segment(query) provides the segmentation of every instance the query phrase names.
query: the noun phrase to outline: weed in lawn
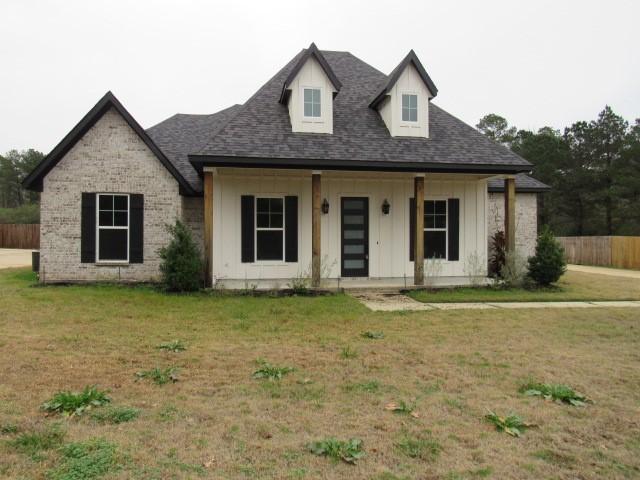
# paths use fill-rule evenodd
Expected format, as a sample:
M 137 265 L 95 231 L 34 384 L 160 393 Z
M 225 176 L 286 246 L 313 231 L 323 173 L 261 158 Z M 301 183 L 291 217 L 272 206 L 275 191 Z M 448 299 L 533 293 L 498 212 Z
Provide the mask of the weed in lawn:
M 169 367 L 162 369 L 157 367 L 150 370 L 136 372 L 137 379 L 148 379 L 152 380 L 155 384 L 160 385 L 164 385 L 170 382 L 174 383 L 178 381 L 177 372 L 177 368 L 173 367 Z
M 40 455 L 42 451 L 48 450 L 59 447 L 62 444 L 65 434 L 60 425 L 55 424 L 38 430 L 26 432 L 19 435 L 14 439 L 8 442 L 9 446 L 19 452 L 27 455 L 36 460 L 41 459 Z
M 443 382 L 439 380 L 424 384 L 418 384 L 418 388 L 423 394 L 427 395 L 431 395 L 440 392 L 442 388 Z
M 346 392 L 355 392 L 376 393 L 380 392 L 382 386 L 380 382 L 376 380 L 365 381 L 367 382 L 355 383 L 349 383 L 344 385 L 342 389 Z
M 0 426 L 0 434 L 7 435 L 14 434 L 18 432 L 19 430 L 18 426 L 14 424 L 8 423 Z
M 167 351 L 178 353 L 186 350 L 186 345 L 182 341 L 178 340 L 172 340 L 174 341 L 164 342 L 160 344 L 155 348 Z
M 353 359 L 357 358 L 358 354 L 357 350 L 350 348 L 352 347 L 348 345 L 342 349 L 341 352 L 341 357 L 344 359 Z
M 51 471 L 49 477 L 52 480 L 87 480 L 99 478 L 118 468 L 118 465 L 115 445 L 103 439 L 93 439 L 88 441 L 69 443 L 61 448 L 62 459 L 60 465 Z
M 384 333 L 380 331 L 366 331 L 361 334 L 362 338 L 373 339 L 383 339 L 384 337 Z
M 518 437 L 527 429 L 536 427 L 536 425 L 532 423 L 526 422 L 517 415 L 511 413 L 508 417 L 500 416 L 491 411 L 490 411 L 485 417 L 490 423 L 494 424 L 498 431 L 502 431 L 514 437 Z
M 573 457 L 548 449 L 543 449 L 545 450 L 540 450 L 533 453 L 532 456 L 553 465 L 558 466 L 565 467 L 570 466 L 575 463 L 575 459 Z
M 105 423 L 118 424 L 127 422 L 133 420 L 139 416 L 140 410 L 132 407 L 123 407 L 114 406 L 92 412 L 91 418 L 101 423 Z
M 429 462 L 433 462 L 440 455 L 442 448 L 440 444 L 431 436 L 430 432 L 423 432 L 422 434 L 415 436 L 405 433 L 399 441 L 395 444 L 399 451 L 411 458 L 417 458 Z
M 107 396 L 106 392 L 98 390 L 96 386 L 85 386 L 82 392 L 78 392 L 62 391 L 55 394 L 52 399 L 42 404 L 41 408 L 48 413 L 61 413 L 67 416 L 81 415 L 85 411 L 95 407 L 103 406 L 110 402 L 110 398 Z
M 169 404 L 170 405 L 164 405 L 157 414 L 159 419 L 162 421 L 167 422 L 175 420 L 177 417 L 179 412 L 177 408 L 173 405 Z
M 588 398 L 581 394 L 576 392 L 569 386 L 562 384 L 548 384 L 529 381 L 520 386 L 519 392 L 529 396 L 539 396 L 549 401 L 554 401 L 558 403 L 566 403 L 575 406 L 586 406 L 586 403 L 591 401 Z
M 399 414 L 409 415 L 417 419 L 420 416 L 414 411 L 416 406 L 414 402 L 410 404 L 402 400 L 398 402 L 392 402 L 385 405 L 385 410 L 392 411 Z
M 279 380 L 285 375 L 294 371 L 294 368 L 286 366 L 282 367 L 275 366 L 270 364 L 264 360 L 259 359 L 255 362 L 258 363 L 259 367 L 253 374 L 253 378 L 258 379 Z
M 351 439 L 344 441 L 331 437 L 323 440 L 310 443 L 308 447 L 311 453 L 321 456 L 326 456 L 335 461 L 342 460 L 347 463 L 351 464 L 355 464 L 357 460 L 365 456 L 365 454 L 362 448 L 362 440 L 358 439 Z

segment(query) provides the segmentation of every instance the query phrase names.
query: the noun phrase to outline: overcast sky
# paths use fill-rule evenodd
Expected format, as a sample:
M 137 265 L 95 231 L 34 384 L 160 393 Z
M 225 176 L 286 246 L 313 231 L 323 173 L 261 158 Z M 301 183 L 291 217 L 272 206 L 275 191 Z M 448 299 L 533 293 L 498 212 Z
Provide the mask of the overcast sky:
M 434 103 L 474 126 L 484 113 L 499 113 L 520 128 L 534 129 L 546 125 L 562 128 L 578 120 L 592 120 L 607 103 L 630 122 L 640 116 L 640 62 L 638 28 L 640 17 L 640 0 L 430 1 L 308 1 L 245 0 L 211 1 L 77 0 L 1 0 L 0 5 L 0 152 L 33 147 L 48 153 L 106 91 L 111 90 L 145 129 L 175 113 L 210 113 L 245 100 L 300 50 L 314 41 L 323 50 L 347 50 L 387 74 L 413 47 L 440 91 Z

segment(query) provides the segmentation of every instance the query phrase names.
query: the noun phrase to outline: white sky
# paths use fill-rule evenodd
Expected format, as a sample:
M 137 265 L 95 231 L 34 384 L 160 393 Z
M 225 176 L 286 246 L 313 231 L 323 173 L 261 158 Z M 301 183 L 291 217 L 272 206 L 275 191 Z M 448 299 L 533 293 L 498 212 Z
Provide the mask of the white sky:
M 112 91 L 145 129 L 175 113 L 210 113 L 245 100 L 301 49 L 315 41 L 320 49 L 347 50 L 387 74 L 413 47 L 440 91 L 435 103 L 474 126 L 485 113 L 498 112 L 519 128 L 564 127 L 578 120 L 591 120 L 607 103 L 630 122 L 640 115 L 640 62 L 638 28 L 640 21 L 640 0 L 538 0 L 525 2 L 511 0 L 429 1 L 320 1 L 292 0 L 227 1 L 67 0 L 1 0 L 0 5 L 0 152 L 32 147 L 48 153 L 108 89 Z

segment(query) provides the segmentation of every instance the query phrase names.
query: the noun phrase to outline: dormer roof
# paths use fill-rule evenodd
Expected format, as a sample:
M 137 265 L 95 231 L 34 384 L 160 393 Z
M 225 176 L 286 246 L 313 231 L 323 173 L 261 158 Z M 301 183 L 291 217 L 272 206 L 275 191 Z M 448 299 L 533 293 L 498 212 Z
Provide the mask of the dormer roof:
M 320 50 L 316 47 L 315 43 L 311 43 L 308 49 L 304 49 L 300 58 L 285 80 L 280 97 L 279 103 L 286 104 L 291 93 L 290 87 L 299 72 L 309 59 L 313 57 L 319 64 L 327 76 L 337 92 L 339 92 L 342 86 L 341 82 L 338 79 L 331 67 L 322 54 Z
M 436 96 L 438 90 L 415 53 L 412 49 L 395 69 L 390 73 L 382 89 L 378 92 L 369 105 L 372 108 L 376 108 L 377 106 L 391 90 L 397 82 L 400 76 L 409 64 L 413 64 L 422 80 L 431 94 L 432 98 Z

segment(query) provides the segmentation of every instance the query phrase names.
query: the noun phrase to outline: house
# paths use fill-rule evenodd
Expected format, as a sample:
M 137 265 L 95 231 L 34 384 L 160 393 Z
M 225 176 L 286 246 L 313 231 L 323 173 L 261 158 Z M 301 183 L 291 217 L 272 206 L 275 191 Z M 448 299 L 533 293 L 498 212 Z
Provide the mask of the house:
M 202 249 L 206 265 L 205 283 L 229 286 L 284 286 L 290 279 L 309 273 L 313 284 L 423 284 L 427 275 L 445 284 L 465 284 L 471 275 L 485 276 L 489 236 L 498 229 L 505 229 L 509 249 L 530 255 L 536 236 L 536 194 L 548 188 L 525 174 L 532 168 L 524 159 L 492 141 L 432 103 L 438 90 L 413 50 L 387 76 L 348 52 L 320 51 L 314 44 L 303 50 L 244 103 L 210 115 L 177 114 L 148 129 L 143 129 L 111 92 L 106 94 L 23 182 L 27 188 L 41 192 L 41 243 L 40 278 L 41 282 L 118 281 L 151 281 L 159 279 L 159 249 L 170 241 L 164 225 L 180 219 L 190 227 Z

